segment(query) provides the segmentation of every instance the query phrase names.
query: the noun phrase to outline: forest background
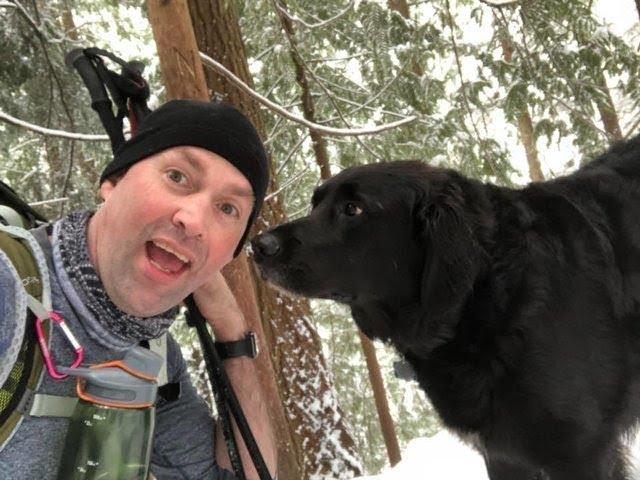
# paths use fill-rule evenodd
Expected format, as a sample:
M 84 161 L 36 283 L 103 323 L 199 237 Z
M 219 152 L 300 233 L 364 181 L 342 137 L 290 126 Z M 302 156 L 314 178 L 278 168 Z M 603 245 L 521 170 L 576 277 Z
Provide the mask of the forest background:
M 569 173 L 614 142 L 636 134 L 640 123 L 639 57 L 638 53 L 640 0 L 322 0 L 189 0 L 189 7 L 201 52 L 231 69 L 263 97 L 295 116 L 293 122 L 272 108 L 238 97 L 237 85 L 221 78 L 220 69 L 205 59 L 210 94 L 253 109 L 272 157 L 274 178 L 260 229 L 307 213 L 312 190 L 321 180 L 347 167 L 385 160 L 419 159 L 432 164 L 455 168 L 472 177 L 503 185 L 516 186 Z M 98 176 L 112 154 L 105 139 L 88 140 L 76 133 L 104 134 L 78 76 L 64 65 L 64 54 L 73 48 L 98 45 L 128 60 L 143 60 L 152 89 L 152 108 L 166 100 L 155 43 L 145 6 L 133 1 L 87 0 L 0 1 L 0 177 L 51 219 L 75 209 L 95 209 Z M 332 302 L 292 299 L 267 287 L 256 277 L 258 300 L 287 428 L 285 449 L 298 478 L 346 478 L 379 471 L 389 461 L 358 336 L 348 310 Z M 413 382 L 395 378 L 393 367 L 396 356 L 387 346 L 376 344 L 390 410 L 401 448 L 412 438 L 433 434 L 441 428 L 425 397 Z M 192 333 L 179 320 L 173 327 L 187 357 L 196 386 L 211 403 L 202 362 Z

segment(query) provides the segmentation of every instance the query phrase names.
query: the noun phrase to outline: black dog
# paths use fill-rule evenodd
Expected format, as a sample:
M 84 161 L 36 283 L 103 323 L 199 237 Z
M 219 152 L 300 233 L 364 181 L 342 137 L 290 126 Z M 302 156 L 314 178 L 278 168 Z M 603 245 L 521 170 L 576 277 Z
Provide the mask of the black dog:
M 516 190 L 481 183 L 449 170 L 431 167 L 421 162 L 392 162 L 348 169 L 323 184 L 313 194 L 311 214 L 257 237 L 253 243 L 255 259 L 267 280 L 304 296 L 334 299 L 349 305 L 356 323 L 367 336 L 391 342 L 412 365 L 423 388 L 446 425 L 471 442 L 483 454 L 491 480 L 529 480 L 540 477 L 555 480 L 627 480 L 623 435 L 636 425 L 640 412 L 640 139 L 619 145 L 571 175 Z

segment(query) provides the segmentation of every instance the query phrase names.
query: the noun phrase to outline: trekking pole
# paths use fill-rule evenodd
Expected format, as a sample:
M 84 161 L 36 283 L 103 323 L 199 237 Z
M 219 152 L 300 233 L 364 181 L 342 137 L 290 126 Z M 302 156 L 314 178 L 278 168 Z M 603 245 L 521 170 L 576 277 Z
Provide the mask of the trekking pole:
M 213 388 L 219 392 L 232 414 L 259 476 L 260 480 L 272 480 L 271 476 L 240 405 L 227 375 L 222 365 L 222 361 L 217 353 L 213 340 L 206 327 L 206 321 L 196 305 L 192 295 L 184 299 L 188 310 L 187 322 L 190 326 L 195 327 L 198 333 L 206 363 L 211 384 Z
M 210 384 L 218 412 L 222 427 L 224 438 L 233 470 L 239 480 L 245 480 L 244 472 L 238 450 L 237 444 L 230 419 L 230 415 L 227 404 L 217 381 L 214 380 L 220 375 L 217 371 L 221 368 L 219 358 L 217 362 L 210 355 L 204 354 L 204 357 Z M 196 329 L 201 346 L 204 344 L 206 338 L 209 336 L 204 319 L 193 301 L 190 295 L 185 302 L 188 308 L 187 319 L 187 324 Z M 215 370 L 216 374 L 212 374 Z
M 121 144 L 125 142 L 122 126 L 122 121 L 117 118 L 113 113 L 112 108 L 112 103 L 108 95 L 103 82 L 97 72 L 93 63 L 85 54 L 83 49 L 74 49 L 67 54 L 65 58 L 65 62 L 67 66 L 75 68 L 81 77 L 90 94 L 92 102 L 91 107 L 97 112 L 104 127 L 111 141 L 112 150 L 114 153 Z

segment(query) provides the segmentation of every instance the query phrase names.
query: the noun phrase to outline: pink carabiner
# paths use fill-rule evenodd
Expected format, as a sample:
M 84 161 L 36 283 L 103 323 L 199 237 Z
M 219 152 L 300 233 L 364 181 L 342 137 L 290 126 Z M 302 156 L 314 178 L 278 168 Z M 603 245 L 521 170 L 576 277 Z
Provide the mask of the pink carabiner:
M 84 355 L 84 350 L 75 337 L 67 325 L 64 319 L 56 311 L 49 311 L 48 317 L 59 325 L 65 336 L 76 352 L 76 358 L 69 368 L 75 368 L 79 366 L 83 359 Z M 43 332 L 42 323 L 43 319 L 37 316 L 35 325 L 39 344 L 48 371 L 51 377 L 58 380 L 66 378 L 68 375 L 58 372 L 55 367 Z

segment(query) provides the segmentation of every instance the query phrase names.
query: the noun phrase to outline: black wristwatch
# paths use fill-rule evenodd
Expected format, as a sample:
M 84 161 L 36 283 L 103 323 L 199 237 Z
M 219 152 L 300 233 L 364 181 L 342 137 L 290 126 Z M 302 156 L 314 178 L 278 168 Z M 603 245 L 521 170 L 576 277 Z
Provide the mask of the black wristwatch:
M 216 351 L 222 360 L 244 356 L 254 359 L 258 356 L 259 351 L 256 333 L 249 331 L 243 339 L 237 341 L 221 342 L 215 342 Z

